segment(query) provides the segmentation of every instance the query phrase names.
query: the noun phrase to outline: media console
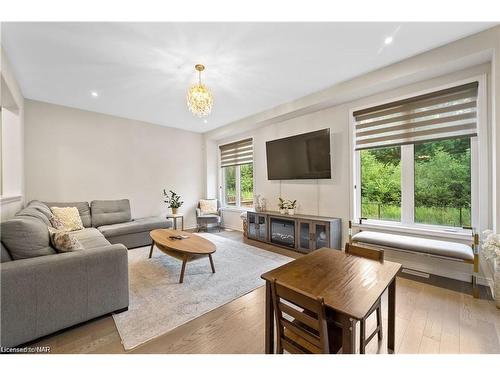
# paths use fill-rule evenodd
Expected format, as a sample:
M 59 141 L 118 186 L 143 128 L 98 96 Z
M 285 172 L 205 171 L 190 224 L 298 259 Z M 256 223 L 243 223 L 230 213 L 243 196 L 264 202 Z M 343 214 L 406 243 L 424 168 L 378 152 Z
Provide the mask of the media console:
M 272 244 L 305 253 L 324 247 L 341 249 L 341 219 L 308 215 L 286 215 L 271 211 L 260 212 L 252 211 L 247 211 L 247 237 L 251 239 Z

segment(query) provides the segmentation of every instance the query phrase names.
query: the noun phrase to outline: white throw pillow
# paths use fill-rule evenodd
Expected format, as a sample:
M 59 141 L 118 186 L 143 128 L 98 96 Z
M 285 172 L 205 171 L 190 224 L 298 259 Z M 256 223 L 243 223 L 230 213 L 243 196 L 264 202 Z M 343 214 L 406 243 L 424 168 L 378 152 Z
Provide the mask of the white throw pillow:
M 50 207 L 53 214 L 63 225 L 65 231 L 71 231 L 80 230 L 84 228 L 78 209 L 75 207 Z
M 213 214 L 218 214 L 217 205 L 217 199 L 201 199 L 200 202 L 200 210 L 202 215 Z

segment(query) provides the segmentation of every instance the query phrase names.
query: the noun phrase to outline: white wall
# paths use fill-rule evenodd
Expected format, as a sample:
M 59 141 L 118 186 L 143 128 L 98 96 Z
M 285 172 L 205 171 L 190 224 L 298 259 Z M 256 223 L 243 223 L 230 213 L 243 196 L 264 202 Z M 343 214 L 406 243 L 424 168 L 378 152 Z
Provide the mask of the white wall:
M 163 188 L 174 190 L 181 195 L 185 203 L 180 211 L 186 213 L 186 228 L 195 226 L 195 206 L 203 194 L 204 176 L 203 138 L 200 134 L 137 121 L 30 100 L 26 100 L 25 115 L 26 201 L 34 199 L 53 201 L 90 201 L 96 199 L 130 199 L 133 217 L 164 214 L 167 210 L 162 194 Z
M 11 217 L 22 207 L 24 200 L 24 154 L 23 150 L 24 146 L 24 99 L 15 77 L 13 70 L 5 53 L 0 45 L 0 82 L 1 86 L 0 91 L 1 94 L 0 103 L 2 107 L 1 116 L 1 178 L 0 201 L 1 221 L 5 220 Z

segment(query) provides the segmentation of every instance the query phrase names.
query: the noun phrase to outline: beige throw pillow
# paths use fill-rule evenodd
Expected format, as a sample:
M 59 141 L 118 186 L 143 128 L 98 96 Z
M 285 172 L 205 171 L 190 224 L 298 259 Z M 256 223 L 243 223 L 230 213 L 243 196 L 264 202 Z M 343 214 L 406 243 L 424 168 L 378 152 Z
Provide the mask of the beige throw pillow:
M 213 214 L 218 214 L 217 207 L 217 200 L 215 199 L 201 199 L 200 202 L 200 210 L 202 215 Z
M 54 248 L 59 252 L 70 252 L 84 249 L 83 247 L 76 237 L 72 233 L 65 231 L 58 230 L 51 227 L 48 227 L 51 242 Z
M 78 209 L 75 207 L 50 207 L 53 214 L 63 225 L 65 231 L 71 231 L 80 230 L 84 228 Z

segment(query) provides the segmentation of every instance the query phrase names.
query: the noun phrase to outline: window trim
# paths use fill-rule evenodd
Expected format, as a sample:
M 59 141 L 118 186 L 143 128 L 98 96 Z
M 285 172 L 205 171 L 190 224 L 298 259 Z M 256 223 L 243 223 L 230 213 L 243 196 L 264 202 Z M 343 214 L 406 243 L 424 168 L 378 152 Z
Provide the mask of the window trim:
M 358 222 L 361 215 L 361 188 L 356 188 L 361 186 L 361 174 L 360 151 L 355 151 L 354 112 L 361 109 L 384 104 L 476 81 L 479 82 L 477 102 L 477 137 L 471 137 L 471 225 L 481 231 L 489 228 L 490 206 L 490 191 L 488 183 L 490 174 L 490 162 L 488 157 L 490 146 L 488 139 L 488 122 L 487 105 L 488 101 L 487 88 L 487 73 L 473 76 L 446 84 L 378 102 L 349 109 L 349 137 L 350 179 L 351 183 L 350 192 L 350 216 L 354 222 Z M 413 158 L 413 145 L 402 145 L 401 150 L 401 165 L 402 169 L 401 178 L 402 199 L 401 206 L 401 222 L 369 219 L 364 220 L 364 225 L 397 231 L 405 230 L 410 232 L 415 231 L 423 234 L 431 232 L 435 235 L 440 234 L 444 237 L 449 237 L 451 232 L 459 236 L 465 230 L 455 227 L 418 223 L 414 223 L 414 170 L 408 171 L 408 157 Z M 479 195 L 479 190 L 486 193 Z M 488 166 L 482 169 L 478 166 Z M 414 166 L 413 160 L 409 165 Z M 407 197 L 411 191 L 411 198 Z
M 220 147 L 229 144 L 237 142 L 243 140 L 247 139 L 251 139 L 253 147 L 255 146 L 254 139 L 253 137 L 245 137 L 238 140 L 234 140 L 227 142 L 221 143 L 216 145 L 217 149 L 218 176 L 219 188 L 219 200 L 221 203 L 221 207 L 223 210 L 234 211 L 243 211 L 252 210 L 254 206 L 251 207 L 241 206 L 241 174 L 240 169 L 241 165 L 235 165 L 236 170 L 235 180 L 236 178 L 236 205 L 226 205 L 225 198 L 225 184 L 224 167 L 221 167 L 221 158 Z M 255 197 L 255 159 L 254 157 L 252 163 L 246 163 L 248 164 L 252 164 L 253 172 L 253 194 Z M 255 148 L 253 148 L 254 156 L 255 154 Z

